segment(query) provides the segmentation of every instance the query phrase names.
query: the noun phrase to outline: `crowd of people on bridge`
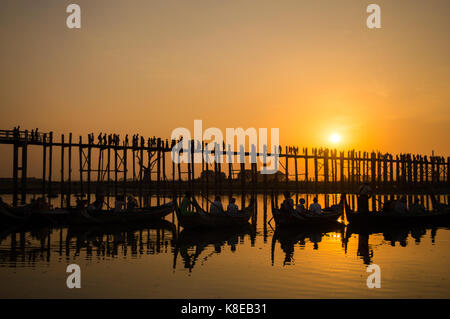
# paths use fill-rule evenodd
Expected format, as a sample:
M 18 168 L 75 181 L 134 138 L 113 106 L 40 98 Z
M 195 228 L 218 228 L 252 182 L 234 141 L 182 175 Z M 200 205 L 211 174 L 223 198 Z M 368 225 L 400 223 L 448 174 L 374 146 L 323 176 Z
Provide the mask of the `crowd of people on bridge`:
M 155 137 L 149 138 L 146 141 L 144 137 L 138 134 L 134 134 L 131 140 L 131 144 L 132 148 L 145 147 L 147 142 L 147 147 L 153 147 L 158 145 L 159 140 L 160 146 L 168 148 L 169 146 L 169 141 L 166 139 L 165 141 Z M 120 134 L 108 134 L 100 132 L 97 137 L 97 145 L 102 146 L 116 146 L 116 147 L 120 146 L 121 139 L 120 138 Z M 94 134 L 90 133 L 88 136 L 88 144 L 94 144 L 95 142 Z M 130 141 L 129 140 L 128 133 L 123 140 L 124 145 L 128 146 Z M 172 141 L 171 147 L 174 145 L 175 141 Z

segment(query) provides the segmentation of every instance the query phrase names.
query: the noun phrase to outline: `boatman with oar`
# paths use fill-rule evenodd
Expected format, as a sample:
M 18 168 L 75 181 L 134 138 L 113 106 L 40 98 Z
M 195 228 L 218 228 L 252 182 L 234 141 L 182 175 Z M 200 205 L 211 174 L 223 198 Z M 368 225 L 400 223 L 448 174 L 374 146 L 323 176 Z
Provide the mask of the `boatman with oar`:
M 189 207 L 191 203 L 190 200 L 190 192 L 186 191 L 181 203 L 180 207 L 180 211 L 182 215 L 190 215 L 194 213 L 194 212 L 189 210 Z

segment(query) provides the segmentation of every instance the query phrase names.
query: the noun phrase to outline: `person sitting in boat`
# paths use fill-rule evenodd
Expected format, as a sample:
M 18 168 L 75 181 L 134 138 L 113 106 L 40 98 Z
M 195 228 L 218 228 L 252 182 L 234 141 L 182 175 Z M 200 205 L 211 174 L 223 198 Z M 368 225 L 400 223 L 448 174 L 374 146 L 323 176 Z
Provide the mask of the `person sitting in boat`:
M 210 209 L 210 214 L 213 215 L 219 215 L 224 213 L 224 211 L 221 200 L 220 196 L 216 196 L 214 202 L 211 204 Z
M 230 199 L 230 202 L 227 207 L 227 213 L 232 214 L 237 214 L 239 210 L 237 205 L 235 204 L 236 200 L 234 197 Z
M 284 194 L 285 199 L 284 200 L 281 205 L 280 210 L 286 212 L 290 212 L 294 211 L 294 202 L 289 192 L 287 190 Z
M 92 212 L 96 210 L 95 205 L 92 203 L 88 205 L 86 209 L 87 209 L 88 212 Z
M 125 210 L 125 203 L 124 196 L 122 195 L 118 195 L 120 196 L 116 196 L 115 202 L 115 206 L 114 211 L 117 212 L 121 212 Z
M 392 211 L 392 206 L 393 208 L 394 201 L 388 200 L 384 202 L 382 207 L 382 211 L 384 212 L 388 212 Z
M 307 212 L 307 208 L 305 206 L 305 199 L 301 198 L 298 205 L 297 204 L 296 208 L 293 213 L 295 215 L 293 216 L 302 217 L 303 214 Z
M 394 212 L 396 213 L 403 214 L 408 213 L 407 205 L 407 201 L 405 196 L 401 196 L 400 200 L 395 201 L 391 207 L 392 207 Z
M 318 198 L 316 197 L 313 198 L 313 202 L 309 207 L 309 211 L 313 214 L 320 214 L 322 213 L 322 209 L 320 204 L 318 202 Z
M 364 213 L 368 213 L 369 211 L 369 203 L 368 201 L 371 196 L 372 190 L 369 184 L 370 183 L 364 183 L 359 189 L 357 198 L 358 210 L 359 212 Z
M 96 198 L 94 202 L 87 207 L 87 210 L 90 211 L 94 211 L 101 210 L 104 202 L 104 196 L 102 195 L 96 195 Z
M 191 211 L 189 208 L 191 204 L 191 196 L 190 192 L 186 191 L 181 203 L 180 207 L 180 211 L 182 215 L 191 215 L 195 213 L 195 211 Z
M 307 209 L 306 210 L 305 203 L 305 199 L 303 198 L 301 198 L 299 202 L 299 203 L 296 208 L 296 212 L 301 213 L 305 213 Z
M 76 201 L 76 207 L 77 209 L 81 209 L 85 208 L 86 202 L 87 201 L 80 199 L 82 198 L 77 198 Z
M 426 210 L 420 199 L 417 197 L 415 197 L 414 202 L 410 209 L 410 212 L 414 214 L 420 214 L 425 212 Z
M 50 207 L 43 197 L 39 197 L 31 203 L 30 208 L 32 211 L 37 210 L 46 210 L 50 209 Z
M 138 205 L 138 204 L 136 200 L 133 196 L 129 195 L 131 196 L 128 196 L 127 201 L 127 209 L 128 211 L 132 211 L 139 206 Z

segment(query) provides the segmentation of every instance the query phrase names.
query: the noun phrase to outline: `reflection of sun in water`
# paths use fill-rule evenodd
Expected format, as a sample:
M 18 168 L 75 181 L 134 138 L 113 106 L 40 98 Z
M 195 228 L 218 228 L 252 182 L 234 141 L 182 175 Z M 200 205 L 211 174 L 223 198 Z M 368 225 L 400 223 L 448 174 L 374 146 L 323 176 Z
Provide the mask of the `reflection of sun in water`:
M 333 133 L 329 138 L 330 141 L 335 144 L 339 143 L 341 140 L 341 136 L 339 134 L 335 133 Z

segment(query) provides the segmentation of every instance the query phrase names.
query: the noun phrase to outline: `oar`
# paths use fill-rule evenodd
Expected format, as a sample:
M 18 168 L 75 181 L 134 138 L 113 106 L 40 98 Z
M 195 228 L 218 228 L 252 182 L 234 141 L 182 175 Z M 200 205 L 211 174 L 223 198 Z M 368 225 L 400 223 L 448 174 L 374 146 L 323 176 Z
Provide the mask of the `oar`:
M 383 202 L 379 199 L 375 197 L 377 196 L 371 196 L 371 198 L 375 199 L 377 201 L 381 204 L 384 204 L 384 202 Z M 356 194 L 357 197 L 361 195 L 357 194 Z
M 371 196 L 372 198 L 376 198 L 374 199 L 380 203 L 380 204 L 384 204 L 384 202 L 383 202 L 379 199 L 375 197 L 377 196 Z M 376 187 L 375 190 L 378 190 L 378 187 Z
M 201 196 L 206 199 L 206 200 L 212 204 L 214 204 L 209 198 L 205 196 L 201 193 L 200 192 L 200 196 Z
M 371 198 L 373 198 L 381 204 L 384 204 L 384 202 L 383 202 L 379 199 L 374 196 Z
M 270 222 L 269 220 L 268 224 L 273 231 L 274 229 L 270 223 Z M 272 217 L 272 219 L 273 219 L 273 218 Z
M 270 220 L 268 222 L 269 225 L 271 226 L 270 222 L 273 220 L 273 213 L 272 216 Z M 272 206 L 271 204 L 272 208 L 272 212 L 274 207 L 273 203 L 274 205 L 273 201 L 273 197 L 271 199 L 272 201 Z M 272 192 L 272 197 L 273 195 L 273 194 Z

